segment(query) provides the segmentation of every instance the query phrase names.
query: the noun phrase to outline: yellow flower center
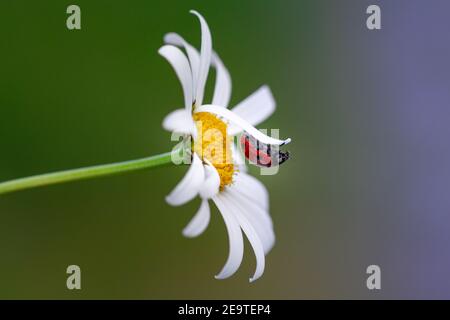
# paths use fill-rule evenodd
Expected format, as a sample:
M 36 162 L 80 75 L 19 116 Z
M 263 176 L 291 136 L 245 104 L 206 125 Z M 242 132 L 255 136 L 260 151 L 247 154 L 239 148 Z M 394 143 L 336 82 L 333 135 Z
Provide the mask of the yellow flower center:
M 208 160 L 216 169 L 220 177 L 220 190 L 224 190 L 224 187 L 232 183 L 234 168 L 231 149 L 232 138 L 227 135 L 227 124 L 218 118 L 213 114 L 206 112 L 193 113 L 193 118 L 197 128 L 198 136 L 193 145 L 193 151 L 197 153 L 202 160 Z

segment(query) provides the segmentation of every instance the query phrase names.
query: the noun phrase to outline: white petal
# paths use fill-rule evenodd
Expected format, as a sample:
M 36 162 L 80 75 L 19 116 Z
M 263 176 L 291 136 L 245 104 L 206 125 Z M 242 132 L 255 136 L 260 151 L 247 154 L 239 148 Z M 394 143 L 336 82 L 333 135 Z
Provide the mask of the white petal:
M 200 196 L 204 199 L 209 199 L 216 195 L 219 191 L 220 183 L 220 177 L 216 169 L 211 165 L 204 165 L 205 175 L 205 180 L 200 190 Z
M 272 115 L 276 108 L 276 103 L 271 91 L 268 86 L 264 85 L 232 109 L 233 112 L 245 120 L 252 125 L 255 126 L 259 124 L 268 118 Z M 237 126 L 229 126 L 229 135 L 235 135 L 243 130 Z
M 262 143 L 273 145 L 283 145 L 289 143 L 292 139 L 281 140 L 273 138 L 264 134 L 246 121 L 231 111 L 225 108 L 219 106 L 211 105 L 204 105 L 196 108 L 195 112 L 207 112 L 212 113 L 224 118 L 234 124 L 238 126 L 247 132 Z
M 264 253 L 267 254 L 273 247 L 275 243 L 275 235 L 271 219 L 267 212 L 266 212 L 260 207 L 253 203 L 248 199 L 242 196 L 239 189 L 233 185 L 226 190 L 228 191 L 223 193 L 227 196 L 231 197 L 234 204 L 246 217 L 255 229 L 263 245 Z
M 192 134 L 196 131 L 194 122 L 190 113 L 185 109 L 177 109 L 170 113 L 164 118 L 162 126 L 166 130 L 172 132 L 177 132 L 181 133 Z
M 188 56 L 192 73 L 193 89 L 193 97 L 197 96 L 196 95 L 196 91 L 199 72 L 200 62 L 200 56 L 197 50 L 191 45 L 187 42 L 179 35 L 175 33 L 169 33 L 164 36 L 165 43 L 175 45 L 180 47 L 184 47 Z
M 252 176 L 243 172 L 239 172 L 235 177 L 235 184 L 239 189 L 242 194 L 251 200 L 251 201 L 260 206 L 265 210 L 268 211 L 269 207 L 269 196 L 268 192 L 266 188 L 259 180 Z
M 258 233 L 255 228 L 246 216 L 243 211 L 232 198 L 228 198 L 228 203 L 236 218 L 241 228 L 244 232 L 250 243 L 252 247 L 256 257 L 256 268 L 254 276 L 250 278 L 250 282 L 254 281 L 261 277 L 264 271 L 265 265 L 265 254 L 263 245 Z
M 250 242 L 256 257 L 256 263 L 257 263 L 255 272 L 253 276 L 248 281 L 253 282 L 260 278 L 263 275 L 265 267 L 265 256 L 263 247 L 261 242 L 255 230 L 244 216 L 238 216 L 241 227 Z
M 242 234 L 241 229 L 238 222 L 226 203 L 226 200 L 219 194 L 213 198 L 213 200 L 218 208 L 223 218 L 228 232 L 229 244 L 229 255 L 227 260 L 223 268 L 220 273 L 216 275 L 216 279 L 224 279 L 229 277 L 235 273 L 239 267 L 242 261 L 243 255 L 243 238 Z
M 193 160 L 187 173 L 175 188 L 166 198 L 166 200 L 170 205 L 175 206 L 181 205 L 189 201 L 195 197 L 198 193 L 204 181 L 204 171 L 202 162 L 195 152 L 193 155 Z
M 211 58 L 211 64 L 216 70 L 216 80 L 212 104 L 227 107 L 231 96 L 231 91 L 232 87 L 230 74 L 218 55 L 213 50 Z M 193 76 L 193 96 L 196 96 L 196 92 L 200 61 L 200 56 L 197 50 L 179 35 L 175 33 L 170 33 L 165 35 L 164 40 L 167 44 L 170 44 L 185 48 L 189 59 Z
M 200 207 L 196 214 L 183 231 L 183 235 L 186 237 L 195 237 L 199 235 L 204 232 L 208 225 L 210 220 L 210 208 L 207 199 L 203 199 Z
M 273 223 L 271 218 L 269 212 L 265 210 L 260 206 L 259 207 L 256 203 L 239 193 L 236 197 L 240 203 L 245 206 L 245 208 L 254 214 L 262 223 L 273 231 Z M 273 233 L 273 241 L 275 240 L 275 236 Z M 270 248 L 267 249 L 270 250 Z M 269 247 L 271 246 L 270 244 Z
M 218 105 L 223 107 L 227 107 L 229 103 L 231 95 L 232 86 L 230 74 L 226 68 L 217 54 L 213 51 L 212 59 L 212 63 L 216 70 L 216 79 L 214 93 L 212 103 L 214 105 Z
M 170 45 L 165 45 L 158 50 L 159 54 L 168 60 L 174 69 L 181 83 L 184 94 L 185 109 L 189 112 L 191 112 L 192 108 L 193 97 L 192 90 L 193 92 L 192 74 L 190 66 L 188 60 L 181 50 L 174 46 Z
M 205 20 L 197 11 L 191 10 L 190 12 L 198 17 L 200 21 L 202 38 L 201 42 L 200 59 L 200 64 L 197 84 L 196 89 L 196 99 L 195 97 L 196 105 L 198 106 L 202 105 L 203 98 L 204 94 L 205 86 L 211 62 L 212 48 L 212 41 L 210 31 L 208 26 Z

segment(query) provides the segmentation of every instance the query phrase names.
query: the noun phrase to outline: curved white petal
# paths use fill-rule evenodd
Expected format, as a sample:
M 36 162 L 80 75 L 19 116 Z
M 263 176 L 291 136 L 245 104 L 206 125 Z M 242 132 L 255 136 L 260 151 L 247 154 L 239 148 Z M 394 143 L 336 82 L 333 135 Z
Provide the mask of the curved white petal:
M 272 220 L 268 211 L 263 209 L 261 206 L 257 205 L 258 204 L 247 197 L 246 197 L 239 192 L 235 197 L 249 210 L 257 216 L 262 222 L 273 230 L 273 224 Z
M 200 63 L 197 83 L 196 90 L 196 98 L 195 96 L 196 105 L 198 106 L 202 105 L 206 81 L 207 79 L 211 61 L 212 49 L 212 41 L 210 31 L 208 25 L 203 17 L 195 10 L 191 10 L 190 12 L 198 17 L 200 21 L 202 38 L 201 42 L 200 59 Z
M 217 54 L 213 51 L 212 58 L 212 64 L 216 69 L 216 79 L 215 86 L 212 103 L 214 105 L 218 105 L 223 107 L 227 107 L 229 103 L 231 95 L 232 86 L 231 77 L 227 69 Z
M 205 179 L 203 184 L 200 190 L 200 196 L 204 199 L 209 199 L 216 195 L 219 191 L 220 183 L 220 177 L 216 169 L 211 165 L 204 165 L 205 175 Z
M 165 45 L 158 50 L 159 54 L 165 58 L 171 64 L 177 75 L 181 83 L 184 94 L 185 109 L 190 113 L 192 109 L 193 96 L 192 91 L 193 91 L 192 72 L 188 60 L 181 50 L 175 46 L 169 45 Z
M 253 282 L 260 278 L 263 275 L 265 267 L 265 256 L 263 247 L 261 242 L 256 232 L 252 226 L 244 216 L 239 216 L 238 217 L 242 229 L 246 235 L 252 247 L 255 254 L 256 260 L 256 269 L 254 275 L 248 281 Z
M 233 198 L 226 195 L 228 200 L 228 204 L 233 212 L 241 228 L 245 234 L 249 241 L 252 247 L 255 254 L 256 260 L 256 269 L 254 274 L 252 278 L 250 278 L 250 282 L 254 281 L 261 277 L 264 271 L 265 265 L 265 253 L 264 249 L 263 244 L 255 228 L 252 224 L 247 217 L 245 212 L 241 209 Z
M 289 143 L 292 139 L 281 140 L 273 138 L 264 134 L 238 115 L 227 109 L 219 106 L 211 105 L 203 105 L 197 108 L 196 108 L 195 112 L 207 112 L 212 113 L 224 118 L 234 124 L 238 126 L 247 132 L 262 143 L 273 145 L 283 145 Z
M 275 235 L 271 219 L 267 212 L 266 212 L 260 207 L 256 205 L 246 198 L 241 195 L 239 188 L 232 186 L 227 189 L 227 196 L 231 197 L 233 202 L 249 221 L 255 229 L 263 245 L 264 253 L 267 254 L 273 247 L 275 243 Z
M 195 197 L 198 193 L 204 181 L 204 171 L 202 162 L 195 152 L 193 155 L 193 160 L 187 173 L 175 188 L 166 198 L 166 200 L 170 205 L 175 206 L 181 205 L 189 201 Z
M 199 74 L 200 62 L 200 56 L 197 50 L 179 35 L 175 33 L 169 33 L 164 36 L 165 43 L 178 46 L 180 47 L 184 47 L 188 56 L 192 73 L 193 89 L 193 97 L 196 97 L 197 83 Z
M 243 245 L 243 238 L 241 229 L 239 224 L 229 207 L 226 203 L 226 201 L 221 194 L 219 194 L 213 198 L 213 200 L 218 208 L 223 218 L 228 232 L 229 244 L 229 255 L 227 260 L 224 266 L 218 275 L 215 276 L 216 279 L 224 279 L 229 277 L 235 273 L 239 267 L 242 261 L 244 248 Z
M 227 69 L 218 55 L 213 50 L 211 58 L 211 64 L 216 70 L 216 78 L 212 104 L 227 107 L 230 100 L 232 86 L 231 77 Z M 165 43 L 175 45 L 180 47 L 184 47 L 187 53 L 191 67 L 193 79 L 193 96 L 196 97 L 197 88 L 197 84 L 200 62 L 200 56 L 197 50 L 179 35 L 175 33 L 167 33 L 164 38 Z
M 182 233 L 186 237 L 190 237 L 190 238 L 198 236 L 206 229 L 209 223 L 210 219 L 210 208 L 207 199 L 203 199 L 200 207 L 196 214 L 186 227 L 184 229 Z
M 274 98 L 270 89 L 267 85 L 264 85 L 248 97 L 230 110 L 232 111 L 252 125 L 255 126 L 259 124 L 268 118 L 272 115 L 276 108 L 276 103 Z M 229 135 L 235 135 L 243 130 L 235 125 L 229 126 Z
M 256 204 L 260 205 L 264 210 L 269 211 L 269 194 L 266 188 L 259 180 L 252 176 L 243 172 L 241 172 L 235 176 L 235 186 L 238 187 L 242 194 L 247 197 Z
M 162 125 L 165 130 L 172 132 L 176 132 L 189 134 L 193 134 L 196 130 L 195 124 L 190 113 L 185 109 L 177 109 L 168 114 L 164 119 Z

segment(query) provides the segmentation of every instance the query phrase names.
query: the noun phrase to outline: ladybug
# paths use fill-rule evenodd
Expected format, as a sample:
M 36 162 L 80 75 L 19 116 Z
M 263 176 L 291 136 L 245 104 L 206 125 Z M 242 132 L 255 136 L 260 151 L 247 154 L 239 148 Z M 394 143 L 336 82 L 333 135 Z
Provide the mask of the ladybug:
M 247 133 L 243 133 L 240 139 L 241 148 L 246 158 L 251 163 L 257 166 L 262 167 L 270 168 L 281 164 L 288 160 L 290 156 L 288 151 L 285 152 L 278 150 L 278 148 L 273 149 L 271 145 L 262 143 L 252 136 Z

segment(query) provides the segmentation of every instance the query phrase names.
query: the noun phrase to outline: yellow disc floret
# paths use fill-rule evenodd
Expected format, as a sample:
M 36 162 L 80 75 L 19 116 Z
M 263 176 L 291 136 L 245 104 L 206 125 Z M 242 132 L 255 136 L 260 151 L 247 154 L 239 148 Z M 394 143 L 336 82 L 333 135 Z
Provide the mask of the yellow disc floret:
M 220 190 L 224 190 L 224 187 L 232 183 L 232 181 L 234 170 L 234 165 L 232 159 L 231 147 L 232 139 L 227 134 L 227 124 L 213 114 L 206 112 L 193 113 L 193 118 L 196 124 L 198 135 L 193 146 L 193 151 L 197 153 L 202 160 L 210 162 L 216 169 L 220 177 Z

